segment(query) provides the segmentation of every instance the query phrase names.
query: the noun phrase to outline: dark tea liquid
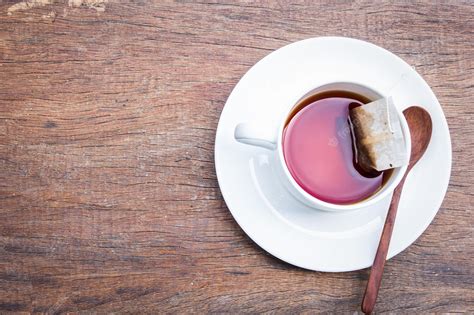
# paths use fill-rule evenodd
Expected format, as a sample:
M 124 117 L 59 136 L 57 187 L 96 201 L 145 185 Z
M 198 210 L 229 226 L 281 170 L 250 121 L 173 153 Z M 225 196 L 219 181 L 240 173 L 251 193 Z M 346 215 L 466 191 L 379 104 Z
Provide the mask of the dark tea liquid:
M 309 97 L 297 104 L 287 120 L 283 135 L 283 149 L 285 160 L 291 174 L 299 185 L 307 192 L 317 198 L 324 201 L 337 204 L 351 204 L 368 198 L 380 189 L 386 180 L 388 173 L 364 174 L 359 171 L 355 161 L 352 142 L 352 138 L 348 121 L 349 107 L 360 105 L 370 102 L 370 100 L 360 95 L 342 91 L 331 91 Z

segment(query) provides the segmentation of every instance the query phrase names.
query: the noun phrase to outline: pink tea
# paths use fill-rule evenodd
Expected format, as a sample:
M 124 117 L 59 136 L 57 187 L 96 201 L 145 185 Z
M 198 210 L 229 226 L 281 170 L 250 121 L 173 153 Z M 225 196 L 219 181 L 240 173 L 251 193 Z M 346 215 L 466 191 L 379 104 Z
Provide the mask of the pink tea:
M 348 119 L 350 106 L 359 106 L 371 101 L 360 95 L 342 91 L 332 91 L 315 95 L 304 100 L 296 106 L 287 120 L 283 135 L 283 150 L 286 163 L 291 174 L 298 184 L 307 192 L 318 199 L 335 204 L 350 204 L 366 199 L 378 191 L 385 182 L 390 172 L 386 172 L 374 174 L 364 174 L 355 162 L 352 141 Z

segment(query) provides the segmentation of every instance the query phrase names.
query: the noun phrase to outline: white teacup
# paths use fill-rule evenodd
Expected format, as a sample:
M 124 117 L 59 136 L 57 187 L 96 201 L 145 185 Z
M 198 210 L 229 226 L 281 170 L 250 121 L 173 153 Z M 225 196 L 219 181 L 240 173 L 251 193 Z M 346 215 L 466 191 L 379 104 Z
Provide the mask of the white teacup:
M 360 209 L 374 204 L 380 201 L 392 193 L 406 172 L 407 166 L 400 167 L 394 169 L 390 177 L 380 190 L 368 198 L 352 204 L 337 204 L 331 203 L 318 199 L 307 192 L 298 184 L 290 173 L 284 158 L 282 144 L 282 138 L 286 120 L 294 107 L 302 100 L 312 95 L 328 91 L 346 91 L 355 93 L 366 97 L 372 101 L 386 96 L 358 83 L 340 82 L 336 83 L 330 83 L 316 88 L 310 91 L 287 106 L 287 111 L 280 118 L 276 128 L 271 129 L 254 122 L 246 122 L 238 124 L 235 129 L 234 134 L 235 139 L 239 142 L 264 148 L 273 151 L 278 178 L 291 193 L 295 197 L 302 202 L 307 205 L 314 208 L 327 211 L 343 211 Z M 411 150 L 411 140 L 408 125 L 402 112 L 398 111 L 399 117 L 405 140 L 406 149 L 409 157 Z

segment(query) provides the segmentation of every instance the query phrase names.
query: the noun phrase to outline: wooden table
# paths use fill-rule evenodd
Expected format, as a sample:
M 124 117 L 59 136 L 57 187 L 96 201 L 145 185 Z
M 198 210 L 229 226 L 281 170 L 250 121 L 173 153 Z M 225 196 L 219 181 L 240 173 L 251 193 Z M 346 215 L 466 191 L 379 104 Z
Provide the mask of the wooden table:
M 440 212 L 425 233 L 409 248 L 388 262 L 376 310 L 381 313 L 474 312 L 473 172 L 474 140 L 474 1 L 458 1 L 433 6 L 429 1 L 410 4 L 338 1 L 310 5 L 277 3 L 195 2 L 73 0 L 59 1 L 38 0 L 29 2 L 2 1 L 0 11 L 0 312 L 169 313 L 312 313 L 322 311 L 353 313 L 358 311 L 369 270 L 346 273 L 318 273 L 295 268 L 265 253 L 244 234 L 232 217 L 221 196 L 215 174 L 213 156 L 215 132 L 220 113 L 233 87 L 249 68 L 268 53 L 291 42 L 315 36 L 336 35 L 365 39 L 392 51 L 417 68 L 434 91 L 442 105 L 450 127 L 453 146 L 453 166 L 450 186 Z

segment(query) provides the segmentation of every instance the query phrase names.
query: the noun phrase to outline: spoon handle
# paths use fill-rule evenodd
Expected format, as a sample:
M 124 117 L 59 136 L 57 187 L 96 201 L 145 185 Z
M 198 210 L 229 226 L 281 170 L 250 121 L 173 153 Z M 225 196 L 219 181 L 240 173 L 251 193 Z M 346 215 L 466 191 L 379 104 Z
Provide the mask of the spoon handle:
M 393 195 L 387 215 L 379 243 L 379 244 L 366 287 L 361 309 L 365 314 L 369 314 L 373 311 L 380 286 L 385 263 L 391 238 L 400 198 L 406 176 L 404 176 L 402 180 L 395 189 Z

